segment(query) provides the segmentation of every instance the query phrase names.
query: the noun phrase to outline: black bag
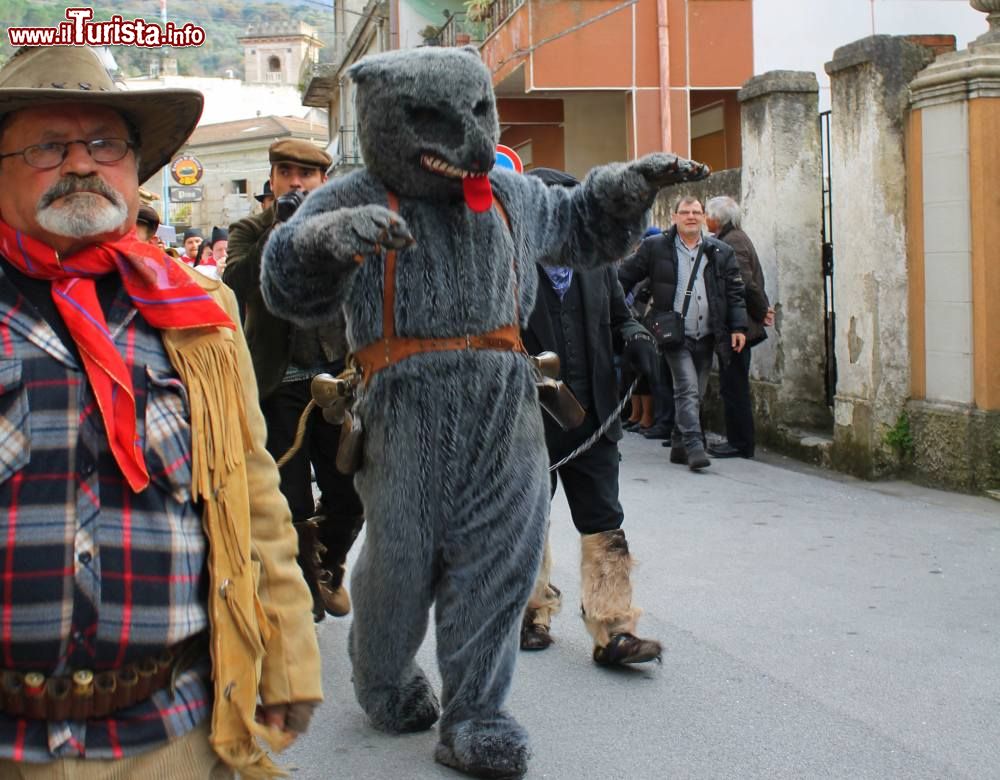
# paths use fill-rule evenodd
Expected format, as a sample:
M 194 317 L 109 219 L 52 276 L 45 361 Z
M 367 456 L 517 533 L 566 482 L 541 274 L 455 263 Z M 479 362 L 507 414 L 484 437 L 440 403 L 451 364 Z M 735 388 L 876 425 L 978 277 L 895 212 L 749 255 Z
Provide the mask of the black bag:
M 642 321 L 643 325 L 655 339 L 657 344 L 661 349 L 679 346 L 684 343 L 684 317 L 679 313 L 672 310 L 666 311 L 650 309 Z
M 689 279 L 681 312 L 670 310 L 665 311 L 651 308 L 643 319 L 642 324 L 653 336 L 659 348 L 664 349 L 671 349 L 683 345 L 685 336 L 684 325 L 691 298 L 704 252 L 704 243 L 702 243 Z

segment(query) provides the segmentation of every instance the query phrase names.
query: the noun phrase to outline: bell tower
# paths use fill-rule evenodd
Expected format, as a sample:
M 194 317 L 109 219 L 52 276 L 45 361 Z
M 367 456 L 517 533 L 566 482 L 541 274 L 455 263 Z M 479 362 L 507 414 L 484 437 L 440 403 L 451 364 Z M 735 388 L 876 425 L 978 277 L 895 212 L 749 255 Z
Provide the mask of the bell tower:
M 324 45 L 316 36 L 316 30 L 303 22 L 287 23 L 267 23 L 250 25 L 244 35 L 237 39 L 244 48 L 244 81 L 249 84 L 298 85 L 303 68 L 317 62 L 319 50 Z

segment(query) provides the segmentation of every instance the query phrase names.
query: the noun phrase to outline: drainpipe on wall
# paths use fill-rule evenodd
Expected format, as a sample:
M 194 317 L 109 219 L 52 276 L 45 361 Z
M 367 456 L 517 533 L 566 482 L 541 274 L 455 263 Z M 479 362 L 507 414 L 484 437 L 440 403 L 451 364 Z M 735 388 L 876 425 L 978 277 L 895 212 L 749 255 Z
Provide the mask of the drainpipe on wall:
M 668 7 L 668 0 L 657 0 L 657 19 L 659 62 L 659 74 L 661 126 L 661 146 L 663 151 L 671 151 L 672 145 L 670 94 L 669 32 Z

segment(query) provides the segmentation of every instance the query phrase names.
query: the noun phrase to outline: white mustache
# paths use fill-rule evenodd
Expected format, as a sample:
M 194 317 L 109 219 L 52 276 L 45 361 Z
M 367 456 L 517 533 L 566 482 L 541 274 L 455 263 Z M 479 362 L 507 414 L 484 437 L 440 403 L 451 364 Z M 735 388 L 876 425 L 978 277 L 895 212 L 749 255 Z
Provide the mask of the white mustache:
M 39 209 L 46 208 L 59 198 L 78 192 L 89 192 L 98 194 L 108 199 L 111 203 L 120 208 L 125 207 L 124 201 L 120 195 L 106 184 L 96 174 L 84 177 L 65 176 L 58 181 L 43 194 L 39 202 Z

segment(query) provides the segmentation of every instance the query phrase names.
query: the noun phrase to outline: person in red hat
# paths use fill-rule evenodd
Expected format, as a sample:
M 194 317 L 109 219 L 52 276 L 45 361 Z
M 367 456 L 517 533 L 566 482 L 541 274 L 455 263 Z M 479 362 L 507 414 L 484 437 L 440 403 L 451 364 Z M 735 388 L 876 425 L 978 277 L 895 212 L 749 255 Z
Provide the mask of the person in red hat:
M 84 47 L 22 48 L 0 71 L 0 370 L 0 534 L 3 540 L 4 618 L 0 631 L 0 777 L 168 777 L 172 780 L 274 776 L 280 772 L 256 739 L 280 750 L 304 730 L 321 695 L 318 647 L 310 616 L 310 595 L 295 561 L 296 541 L 273 461 L 264 447 L 265 428 L 232 292 L 137 238 L 138 186 L 170 160 L 200 119 L 203 96 L 191 90 L 119 92 L 94 52 Z

